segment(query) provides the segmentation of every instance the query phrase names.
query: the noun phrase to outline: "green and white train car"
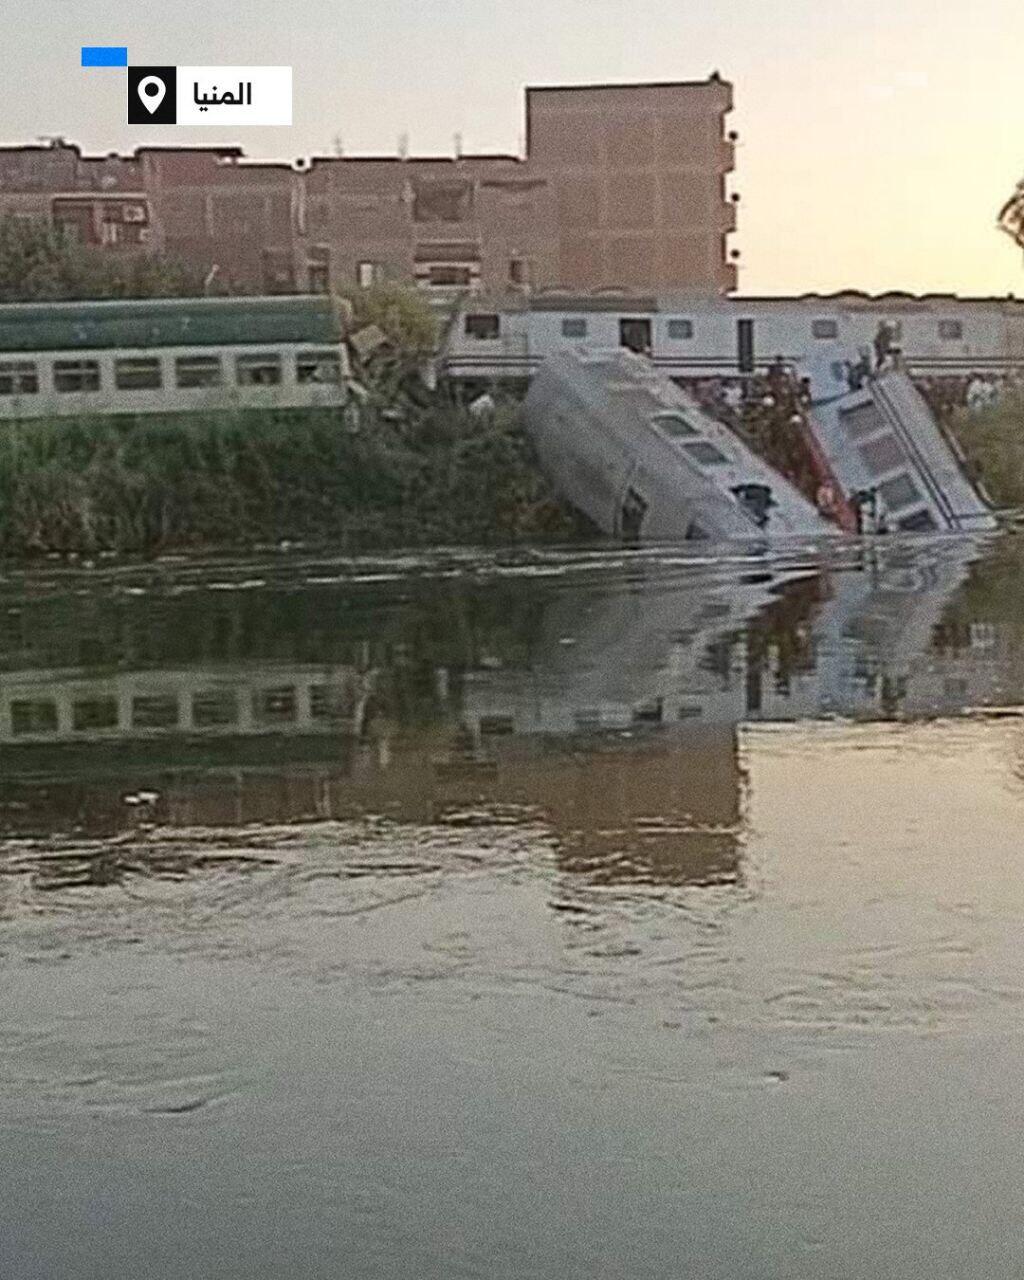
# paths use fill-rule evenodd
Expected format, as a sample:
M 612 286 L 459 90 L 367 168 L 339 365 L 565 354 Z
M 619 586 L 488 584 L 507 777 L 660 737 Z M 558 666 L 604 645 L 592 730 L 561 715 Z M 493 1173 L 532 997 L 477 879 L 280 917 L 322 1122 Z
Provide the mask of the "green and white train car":
M 242 409 L 327 408 L 344 404 L 349 370 L 342 320 L 333 301 L 321 295 L 257 298 L 209 298 L 41 303 L 0 305 L 0 421 L 61 416 L 202 412 Z

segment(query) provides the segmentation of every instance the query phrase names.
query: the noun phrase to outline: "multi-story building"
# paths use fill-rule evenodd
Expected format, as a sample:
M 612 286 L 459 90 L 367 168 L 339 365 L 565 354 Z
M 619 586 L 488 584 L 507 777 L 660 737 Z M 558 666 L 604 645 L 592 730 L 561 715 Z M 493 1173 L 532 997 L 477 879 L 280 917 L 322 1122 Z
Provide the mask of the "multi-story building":
M 324 291 L 396 278 L 435 291 L 611 288 L 682 289 L 721 295 L 736 287 L 726 236 L 735 226 L 735 208 L 725 189 L 733 163 L 733 139 L 724 135 L 724 120 L 732 105 L 732 87 L 716 75 L 699 82 L 526 89 L 526 155 L 464 155 L 446 158 L 332 156 L 289 164 L 246 162 L 240 147 L 141 147 L 131 156 L 88 157 L 66 142 L 0 149 L 0 211 L 49 218 L 73 229 L 83 240 L 117 252 L 161 250 L 197 266 L 226 289 L 253 292 Z

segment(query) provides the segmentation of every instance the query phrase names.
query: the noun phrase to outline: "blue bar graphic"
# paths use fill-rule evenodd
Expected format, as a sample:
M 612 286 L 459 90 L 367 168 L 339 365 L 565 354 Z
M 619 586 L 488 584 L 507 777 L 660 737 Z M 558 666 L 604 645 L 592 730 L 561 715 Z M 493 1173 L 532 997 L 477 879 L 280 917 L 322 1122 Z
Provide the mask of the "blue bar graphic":
M 128 51 L 126 46 L 81 46 L 81 67 L 128 67 Z

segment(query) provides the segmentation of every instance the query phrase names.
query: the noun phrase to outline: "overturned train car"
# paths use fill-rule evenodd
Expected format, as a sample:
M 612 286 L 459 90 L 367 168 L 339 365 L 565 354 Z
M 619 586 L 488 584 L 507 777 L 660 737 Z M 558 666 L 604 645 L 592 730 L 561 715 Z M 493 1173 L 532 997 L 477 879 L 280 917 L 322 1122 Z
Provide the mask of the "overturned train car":
M 640 356 L 627 351 L 564 350 L 550 357 L 535 376 L 524 406 L 524 423 L 535 444 L 542 467 L 567 498 L 606 534 L 628 541 L 730 540 L 772 536 L 826 536 L 840 532 L 786 479 L 748 449 L 727 427 L 704 414 L 689 397 Z

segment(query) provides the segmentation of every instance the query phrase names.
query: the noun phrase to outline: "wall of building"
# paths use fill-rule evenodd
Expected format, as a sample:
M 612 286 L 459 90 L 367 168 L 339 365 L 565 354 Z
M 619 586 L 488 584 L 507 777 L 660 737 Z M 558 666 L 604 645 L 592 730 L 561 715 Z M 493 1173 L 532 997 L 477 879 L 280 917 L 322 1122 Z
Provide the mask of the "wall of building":
M 528 153 L 530 170 L 546 179 L 554 195 L 557 227 L 557 284 L 569 287 L 689 288 L 720 294 L 736 287 L 735 268 L 728 263 L 724 235 L 735 227 L 735 207 L 726 198 L 725 177 L 733 168 L 733 144 L 723 135 L 723 121 L 732 104 L 732 86 L 716 79 L 692 84 L 535 89 L 527 90 Z
M 724 239 L 734 223 L 724 184 L 733 164 L 732 145 L 723 135 L 723 121 L 732 104 L 731 86 L 714 77 L 708 81 L 657 85 L 527 89 L 527 157 L 500 155 L 444 158 L 330 157 L 295 164 L 246 162 L 239 147 L 140 148 L 133 156 L 86 157 L 66 142 L 0 149 L 0 210 L 57 221 L 85 241 L 114 251 L 162 251 L 214 274 L 211 287 L 256 294 L 347 288 L 376 279 L 397 279 L 442 293 L 474 289 L 496 293 L 555 287 L 686 288 L 717 295 L 736 287 Z

